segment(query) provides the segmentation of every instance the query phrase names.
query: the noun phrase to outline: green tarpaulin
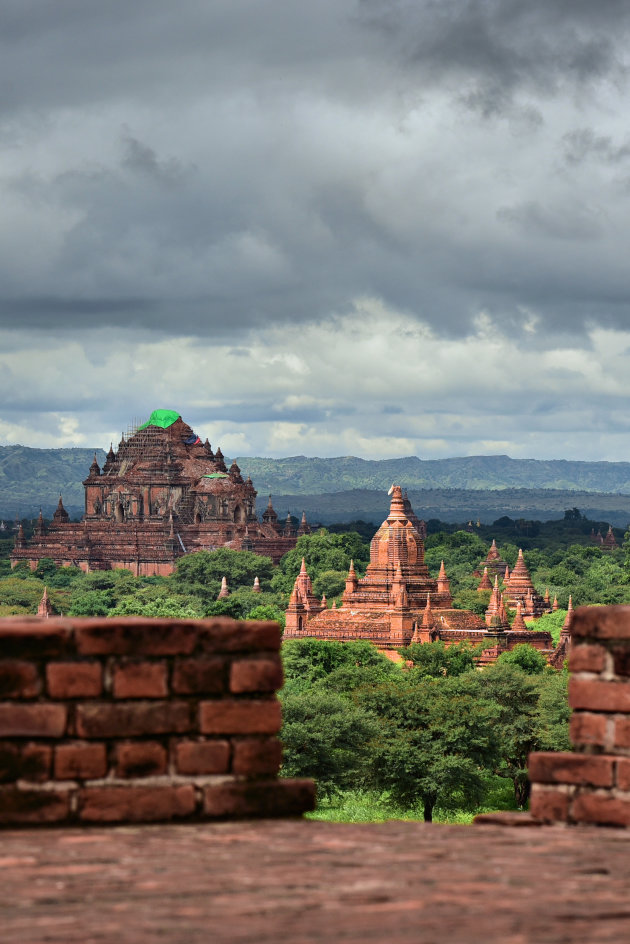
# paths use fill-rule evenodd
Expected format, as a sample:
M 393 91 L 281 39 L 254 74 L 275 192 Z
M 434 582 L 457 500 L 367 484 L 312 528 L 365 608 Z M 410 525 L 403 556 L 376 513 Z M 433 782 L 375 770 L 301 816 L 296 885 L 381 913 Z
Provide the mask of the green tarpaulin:
M 140 430 L 147 428 L 149 426 L 157 426 L 165 429 L 169 427 L 180 418 L 180 414 L 171 410 L 158 409 L 153 411 L 148 421 L 137 428 Z
M 201 477 L 206 477 L 212 479 L 216 479 L 221 478 L 228 477 L 227 473 L 222 473 L 218 472 L 220 473 L 213 473 L 205 474 Z

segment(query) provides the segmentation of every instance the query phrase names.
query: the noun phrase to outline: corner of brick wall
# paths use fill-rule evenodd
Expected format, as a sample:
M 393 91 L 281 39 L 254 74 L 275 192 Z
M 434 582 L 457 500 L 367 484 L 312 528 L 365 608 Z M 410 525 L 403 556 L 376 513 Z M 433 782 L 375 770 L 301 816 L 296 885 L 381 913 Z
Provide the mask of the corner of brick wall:
M 186 620 L 129 618 L 103 619 L 12 618 L 0 620 L 0 825 L 182 821 L 214 818 L 299 815 L 315 806 L 313 781 L 281 779 L 280 705 L 275 693 L 282 684 L 279 626 L 269 622 L 238 622 L 230 619 Z
M 544 822 L 586 823 L 613 826 L 630 826 L 630 606 L 581 607 L 575 612 L 571 628 L 569 702 L 572 712 L 569 732 L 576 752 L 534 753 L 529 757 L 529 777 L 532 785 L 530 807 L 531 815 Z

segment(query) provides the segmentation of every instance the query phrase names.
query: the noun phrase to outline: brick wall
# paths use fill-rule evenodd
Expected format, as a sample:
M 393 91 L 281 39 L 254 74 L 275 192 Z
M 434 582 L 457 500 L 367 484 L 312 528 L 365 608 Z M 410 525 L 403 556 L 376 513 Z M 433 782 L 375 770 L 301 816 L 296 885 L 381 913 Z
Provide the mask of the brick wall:
M 532 786 L 530 809 L 533 816 L 547 822 L 559 821 L 630 827 L 630 606 L 603 606 L 576 609 L 571 627 L 569 701 L 572 711 L 570 734 L 576 753 L 533 753 L 529 760 L 529 773 Z
M 313 782 L 279 779 L 281 713 L 275 693 L 282 683 L 279 628 L 276 623 L 228 620 L 79 619 L 0 619 L 0 824 L 103 823 L 206 819 L 218 817 L 296 815 L 314 807 Z

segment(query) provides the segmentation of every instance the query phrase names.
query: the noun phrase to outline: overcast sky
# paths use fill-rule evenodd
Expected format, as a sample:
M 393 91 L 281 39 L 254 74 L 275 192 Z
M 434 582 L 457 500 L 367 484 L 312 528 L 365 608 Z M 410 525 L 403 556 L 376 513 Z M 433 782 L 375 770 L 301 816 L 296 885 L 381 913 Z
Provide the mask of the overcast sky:
M 630 459 L 630 4 L 623 0 L 195 0 L 0 0 L 0 444 L 104 446 L 156 407 L 172 408 L 229 455 L 445 456 L 500 453 L 535 458 Z

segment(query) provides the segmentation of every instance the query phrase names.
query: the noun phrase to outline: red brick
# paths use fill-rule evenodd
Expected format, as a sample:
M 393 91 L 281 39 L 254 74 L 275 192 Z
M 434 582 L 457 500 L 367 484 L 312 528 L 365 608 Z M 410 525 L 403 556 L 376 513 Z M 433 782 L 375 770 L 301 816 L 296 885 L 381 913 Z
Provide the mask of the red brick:
M 27 780 L 37 782 L 44 782 L 49 778 L 52 755 L 52 748 L 46 745 L 34 743 L 2 742 L 0 746 L 0 782 L 14 782 L 18 780 Z
M 56 780 L 94 779 L 104 777 L 107 771 L 107 763 L 106 748 L 104 744 L 74 742 L 60 745 L 55 748 L 54 775 Z
M 572 672 L 579 672 L 583 671 L 599 673 L 604 670 L 606 659 L 606 650 L 603 646 L 588 644 L 574 644 L 571 648 L 569 654 L 569 670 Z
M 279 702 L 275 699 L 261 700 L 222 700 L 203 702 L 199 705 L 200 723 L 200 731 L 205 734 L 274 734 L 279 731 L 281 724 L 281 710 Z
M 217 774 L 227 772 L 229 766 L 230 752 L 229 742 L 224 740 L 207 740 L 203 741 L 182 741 L 177 744 L 175 750 L 175 764 L 178 774 L 201 775 Z
M 260 658 L 235 660 L 231 665 L 230 676 L 230 691 L 235 693 L 274 692 L 281 688 L 284 682 L 282 665 L 279 655 L 272 658 Z
M 164 774 L 167 769 L 167 751 L 159 742 L 151 741 L 139 741 L 122 743 L 116 746 L 116 775 L 122 777 L 141 777 Z
M 588 793 L 584 793 L 575 797 L 571 805 L 570 814 L 573 821 L 581 823 L 593 823 L 605 825 L 611 825 L 626 826 L 630 825 L 630 801 L 615 797 Z
M 5 825 L 18 824 L 30 824 L 60 822 L 67 818 L 69 814 L 69 796 L 67 791 L 58 790 L 29 790 L 10 786 L 0 788 L 0 823 Z
M 195 646 L 197 633 L 197 623 L 193 621 L 127 617 L 115 619 L 74 620 L 77 651 L 83 655 L 129 655 L 146 656 L 183 655 L 191 654 Z
M 596 607 L 580 607 L 575 611 L 571 626 L 571 634 L 573 638 L 585 638 L 593 640 L 630 639 L 630 606 L 600 606 Z
M 76 712 L 77 733 L 80 737 L 91 738 L 120 738 L 149 735 L 185 733 L 191 729 L 191 707 L 185 702 L 172 700 L 168 701 L 119 703 L 99 702 L 77 705 Z
M 141 787 L 131 786 L 84 787 L 79 793 L 79 818 L 85 822 L 155 822 L 190 816 L 195 811 L 195 793 L 193 785 L 169 786 L 154 785 Z
M 199 648 L 205 652 L 251 652 L 263 650 L 279 651 L 282 637 L 281 630 L 277 623 L 271 622 L 258 622 L 254 621 L 240 622 L 224 619 L 202 621 L 199 625 Z
M 614 647 L 612 652 L 613 658 L 613 665 L 615 674 L 619 676 L 626 677 L 630 676 L 630 648 L 626 647 Z
M 36 617 L 19 617 L 17 618 L 7 618 L 0 620 L 0 651 L 5 658 L 30 659 L 38 659 L 62 656 L 72 649 L 72 622 L 56 619 L 42 620 Z
M 617 787 L 621 790 L 630 792 L 630 758 L 619 758 L 617 761 Z
M 530 813 L 536 818 L 546 822 L 566 822 L 568 816 L 569 794 L 555 790 L 542 789 L 533 784 L 530 802 Z
M 228 782 L 204 787 L 204 815 L 214 817 L 286 816 L 299 815 L 315 808 L 315 789 L 313 781 L 303 780 L 283 780 L 279 779 L 254 783 L 240 782 Z
M 278 738 L 269 738 L 249 738 L 237 739 L 233 741 L 233 749 L 232 772 L 239 775 L 253 776 L 276 775 L 282 762 L 282 746 Z
M 618 748 L 630 748 L 630 718 L 626 717 L 619 717 L 615 719 L 614 726 L 614 746 Z
M 225 661 L 220 658 L 201 659 L 177 660 L 174 667 L 171 685 L 172 691 L 178 694 L 203 694 L 207 695 L 220 694 L 224 691 Z
M 0 665 L 0 698 L 32 698 L 40 694 L 42 686 L 38 671 L 37 666 L 30 662 L 14 660 L 1 660 Z
M 51 697 L 58 698 L 98 697 L 102 691 L 102 667 L 100 663 L 94 662 L 76 662 L 70 663 L 54 662 L 47 665 L 46 672 L 48 692 Z
M 0 704 L 0 737 L 61 737 L 65 731 L 67 716 L 67 711 L 64 706 L 55 704 L 28 704 L 15 703 L 11 704 Z
M 600 756 L 563 752 L 554 752 L 544 753 L 530 753 L 528 761 L 529 777 L 532 783 L 537 782 L 542 783 L 579 784 L 600 787 L 613 786 L 613 771 L 614 757 Z
M 167 671 L 165 662 L 137 662 L 115 666 L 113 678 L 113 693 L 115 698 L 138 698 L 163 697 L 168 694 L 167 677 Z
M 569 681 L 569 703 L 572 709 L 583 709 L 608 712 L 630 712 L 630 682 L 594 680 L 586 680 L 573 677 Z
M 570 737 L 573 744 L 581 746 L 588 745 L 605 746 L 606 740 L 606 732 L 608 719 L 606 715 L 583 712 L 574 712 L 571 717 L 570 722 Z

